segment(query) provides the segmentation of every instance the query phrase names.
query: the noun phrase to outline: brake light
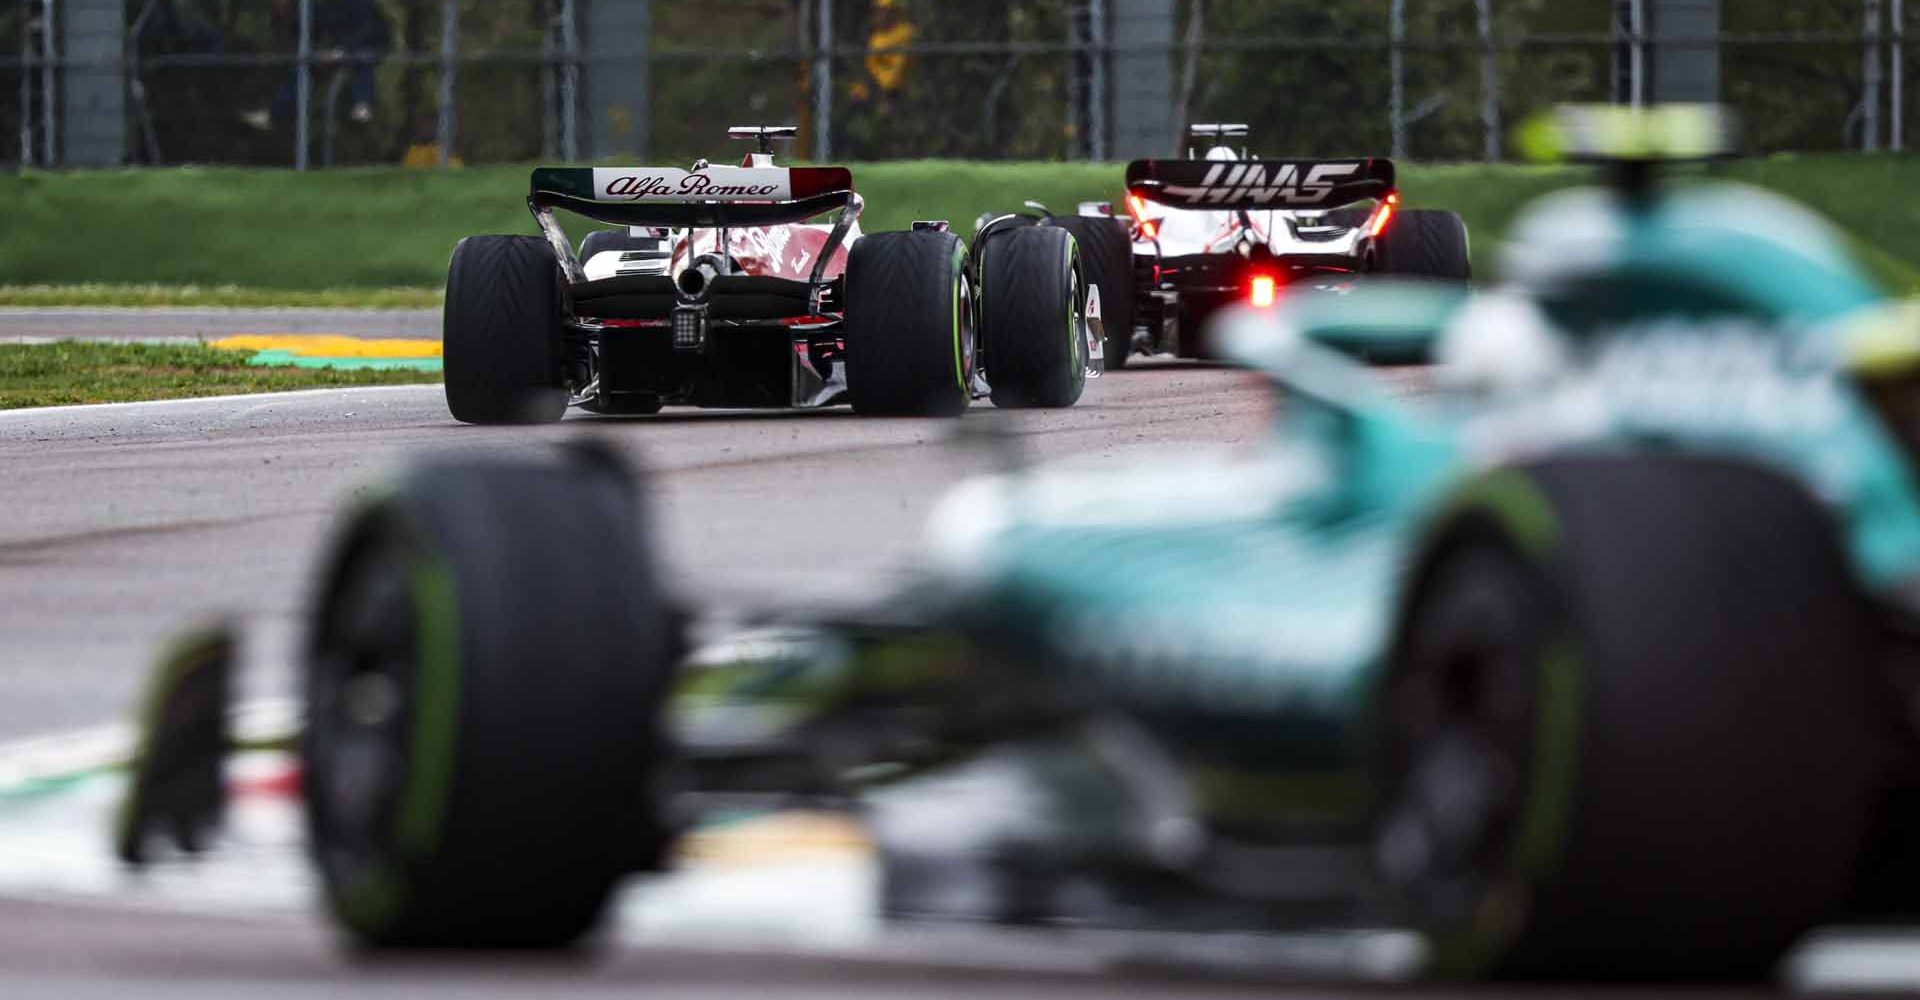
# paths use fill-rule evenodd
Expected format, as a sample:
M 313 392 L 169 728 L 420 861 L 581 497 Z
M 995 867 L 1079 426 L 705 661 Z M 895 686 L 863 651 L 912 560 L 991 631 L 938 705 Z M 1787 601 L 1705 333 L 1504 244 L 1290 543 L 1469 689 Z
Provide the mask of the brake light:
M 1377 238 L 1384 230 L 1395 212 L 1398 200 L 1397 193 L 1389 193 L 1376 210 L 1371 222 L 1369 236 Z
M 1148 204 L 1141 196 L 1129 193 L 1126 200 L 1129 213 L 1133 217 L 1140 238 L 1150 241 L 1157 240 L 1159 219 L 1149 219 L 1146 214 Z
M 1277 285 L 1273 276 L 1263 274 L 1254 276 L 1251 282 L 1250 301 L 1253 306 L 1262 308 L 1271 307 L 1275 302 Z

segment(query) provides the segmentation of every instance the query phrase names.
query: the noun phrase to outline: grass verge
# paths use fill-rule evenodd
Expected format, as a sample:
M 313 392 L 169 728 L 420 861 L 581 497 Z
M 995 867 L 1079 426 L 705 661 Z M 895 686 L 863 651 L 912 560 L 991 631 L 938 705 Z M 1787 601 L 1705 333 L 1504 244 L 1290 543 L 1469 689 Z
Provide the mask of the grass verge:
M 76 283 L 58 284 L 0 285 L 0 307 L 193 308 L 318 308 L 341 309 L 404 309 L 439 308 L 443 297 L 439 288 L 410 287 L 302 290 L 245 287 L 231 284 L 213 286 L 197 285 Z
M 471 233 L 533 233 L 525 203 L 527 166 L 490 166 L 443 172 L 371 167 L 307 173 L 236 167 L 0 174 L 0 285 L 12 286 L 15 304 L 434 306 L 453 243 Z M 982 212 L 1016 210 L 1028 198 L 1069 213 L 1079 201 L 1117 199 L 1122 172 L 1120 164 L 929 161 L 854 164 L 855 179 L 869 206 L 861 222 L 868 232 L 903 228 L 916 219 L 948 219 L 963 233 Z M 1920 207 L 1908 194 L 1920 181 L 1920 154 L 1830 154 L 1733 161 L 1713 167 L 1714 174 L 1779 190 L 1832 219 L 1848 232 L 1876 274 L 1908 289 L 1920 276 Z M 1479 272 L 1493 273 L 1497 241 L 1515 214 L 1532 196 L 1590 178 L 1589 169 L 1561 166 L 1404 164 L 1399 179 L 1409 206 L 1450 208 L 1462 213 L 1472 233 Z M 566 216 L 567 231 L 577 239 L 595 225 Z
M 415 371 L 340 370 L 254 367 L 245 364 L 251 354 L 196 345 L 163 345 L 64 341 L 48 344 L 0 344 L 0 409 L 73 404 L 156 400 L 314 388 L 436 382 L 439 376 Z

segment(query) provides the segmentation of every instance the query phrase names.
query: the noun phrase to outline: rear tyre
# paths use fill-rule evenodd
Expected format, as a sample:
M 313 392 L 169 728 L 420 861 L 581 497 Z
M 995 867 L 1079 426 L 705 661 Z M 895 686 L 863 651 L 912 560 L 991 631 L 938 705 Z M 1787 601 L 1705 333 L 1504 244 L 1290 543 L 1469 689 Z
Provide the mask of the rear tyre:
M 444 386 L 450 412 L 459 421 L 477 424 L 547 423 L 562 418 L 570 396 L 561 376 L 564 339 L 561 314 L 559 265 L 551 247 L 540 238 L 521 236 L 480 236 L 463 239 L 455 248 L 449 270 L 443 317 Z
M 331 559 L 313 624 L 306 663 L 307 727 L 302 746 L 309 841 L 334 918 L 357 940 L 372 947 L 543 948 L 568 945 L 593 928 L 620 876 L 655 864 L 669 842 L 658 785 L 665 754 L 661 717 L 678 642 L 648 554 L 635 485 L 611 458 L 583 451 L 550 466 L 491 458 L 429 461 L 412 468 L 394 491 L 353 517 Z
M 1384 686 L 1384 806 L 1376 846 L 1381 873 L 1430 932 L 1437 972 L 1452 976 L 1543 979 L 1747 978 L 1764 975 L 1793 940 L 1840 907 L 1856 873 L 1881 762 L 1869 668 L 1873 653 L 1872 627 L 1824 513 L 1796 484 L 1750 465 L 1685 458 L 1570 459 L 1494 474 L 1469 489 L 1416 575 Z
M 1077 243 L 1067 230 L 1049 225 L 1016 230 L 996 238 L 984 258 L 981 299 L 983 351 L 993 404 L 1003 408 L 1055 408 L 1073 405 L 1083 392 L 1086 376 L 1086 349 L 1082 316 L 1085 298 Z
M 1378 274 L 1464 282 L 1471 280 L 1470 253 L 1467 228 L 1458 214 L 1448 210 L 1402 210 L 1390 221 L 1378 244 Z
M 849 255 L 845 278 L 846 375 L 853 408 L 861 414 L 913 416 L 957 416 L 969 406 L 974 352 L 974 320 L 966 247 L 956 234 L 929 230 L 871 234 L 857 241 Z
M 1114 218 L 1094 216 L 1053 217 L 1050 224 L 1068 231 L 1078 244 L 1087 282 L 1099 289 L 1102 320 L 1105 326 L 1104 365 L 1107 370 L 1124 368 L 1132 349 L 1135 320 L 1134 264 L 1130 231 L 1124 223 Z

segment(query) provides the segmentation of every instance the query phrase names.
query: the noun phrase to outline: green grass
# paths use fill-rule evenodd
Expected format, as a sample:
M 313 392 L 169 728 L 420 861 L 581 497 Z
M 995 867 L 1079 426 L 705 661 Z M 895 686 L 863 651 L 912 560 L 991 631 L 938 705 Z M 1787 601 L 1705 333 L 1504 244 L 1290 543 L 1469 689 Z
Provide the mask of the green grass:
M 194 345 L 160 345 L 64 341 L 50 344 L 0 344 L 0 409 L 70 404 L 169 399 L 312 388 L 431 382 L 439 376 L 412 371 L 345 371 L 252 367 L 245 364 L 249 354 Z
M 489 166 L 446 172 L 370 167 L 299 174 L 283 170 L 212 168 L 0 175 L 0 303 L 49 304 L 435 305 L 452 245 L 465 234 L 534 232 L 525 204 L 526 166 Z M 855 177 L 869 207 L 862 223 L 868 231 L 904 228 L 913 219 L 949 219 L 964 233 L 981 212 L 1014 210 L 1029 197 L 1066 213 L 1080 200 L 1112 199 L 1119 193 L 1120 165 L 919 161 L 855 165 Z M 1779 189 L 1834 219 L 1851 233 L 1874 272 L 1906 289 L 1920 288 L 1920 209 L 1906 194 L 1920 182 L 1920 155 L 1777 157 L 1726 164 L 1715 172 Z M 1498 237 L 1525 201 L 1542 192 L 1583 180 L 1589 172 L 1571 167 L 1410 164 L 1400 172 L 1407 204 L 1460 210 L 1473 234 L 1482 271 L 1490 270 Z M 568 230 L 577 237 L 591 224 L 568 218 Z
M 81 283 L 58 284 L 0 285 L 0 307 L 186 307 L 378 309 L 439 308 L 443 297 L 441 289 L 428 287 L 298 290 L 246 287 L 230 284 L 215 286 L 194 285 Z

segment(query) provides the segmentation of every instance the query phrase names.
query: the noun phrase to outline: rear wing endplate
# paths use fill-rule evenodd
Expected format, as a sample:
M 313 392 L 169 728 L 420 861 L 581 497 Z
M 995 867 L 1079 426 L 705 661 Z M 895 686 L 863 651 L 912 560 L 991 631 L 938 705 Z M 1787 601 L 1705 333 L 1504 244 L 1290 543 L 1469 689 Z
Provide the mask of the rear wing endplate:
M 1383 198 L 1395 190 L 1395 173 L 1392 161 L 1382 158 L 1329 160 L 1136 160 L 1127 165 L 1126 182 L 1128 192 L 1173 208 L 1235 210 L 1333 208 L 1370 198 Z

